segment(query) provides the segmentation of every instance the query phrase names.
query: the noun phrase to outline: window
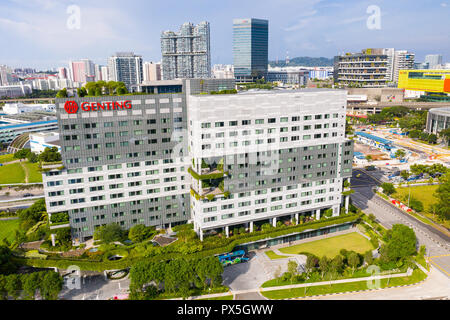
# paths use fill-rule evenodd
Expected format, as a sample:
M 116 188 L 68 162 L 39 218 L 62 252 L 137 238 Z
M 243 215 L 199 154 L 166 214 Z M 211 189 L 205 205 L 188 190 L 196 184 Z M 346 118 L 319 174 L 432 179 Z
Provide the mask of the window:
M 229 126 L 237 126 L 238 125 L 238 121 L 230 121 L 229 124 Z
M 113 122 L 104 122 L 104 127 L 113 127 Z
M 255 122 L 255 124 L 264 124 L 264 119 L 256 119 Z

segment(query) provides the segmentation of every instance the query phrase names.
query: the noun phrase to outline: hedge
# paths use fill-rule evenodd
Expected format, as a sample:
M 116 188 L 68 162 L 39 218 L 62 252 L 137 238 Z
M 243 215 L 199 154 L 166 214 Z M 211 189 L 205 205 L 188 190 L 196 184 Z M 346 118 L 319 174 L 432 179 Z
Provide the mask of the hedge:
M 164 253 L 153 257 L 131 258 L 126 258 L 116 261 L 103 261 L 105 262 L 74 259 L 49 257 L 45 260 L 35 259 L 13 258 L 20 264 L 37 267 L 55 267 L 65 269 L 70 266 L 74 265 L 78 266 L 81 270 L 85 270 L 102 272 L 105 270 L 125 269 L 142 260 L 158 262 L 175 259 L 181 256 L 186 259 L 194 259 L 226 253 L 231 251 L 237 246 L 245 243 L 282 236 L 288 234 L 301 232 L 307 230 L 312 230 L 336 224 L 340 224 L 353 221 L 357 221 L 360 217 L 360 214 L 352 214 L 350 215 L 340 216 L 327 219 L 323 221 L 312 222 L 300 225 L 284 227 L 280 230 L 275 230 L 259 231 L 256 233 L 242 234 L 235 238 L 229 238 L 229 243 L 223 246 L 189 254 L 184 256 L 177 252 Z

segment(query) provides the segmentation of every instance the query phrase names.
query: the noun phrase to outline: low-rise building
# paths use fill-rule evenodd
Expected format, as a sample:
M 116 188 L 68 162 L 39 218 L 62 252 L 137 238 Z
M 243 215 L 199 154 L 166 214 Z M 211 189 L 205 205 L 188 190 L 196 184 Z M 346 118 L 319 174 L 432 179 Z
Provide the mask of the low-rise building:
M 59 138 L 59 133 L 57 132 L 36 132 L 38 133 L 34 133 L 30 134 L 30 147 L 32 152 L 39 153 L 43 152 L 47 147 L 50 148 L 54 147 L 58 148 L 58 152 L 61 152 L 61 148 Z

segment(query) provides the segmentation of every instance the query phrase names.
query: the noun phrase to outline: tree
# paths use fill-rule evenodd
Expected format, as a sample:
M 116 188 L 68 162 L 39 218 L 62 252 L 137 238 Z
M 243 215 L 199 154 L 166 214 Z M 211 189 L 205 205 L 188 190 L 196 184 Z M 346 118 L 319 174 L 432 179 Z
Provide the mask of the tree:
M 20 291 L 22 287 L 21 281 L 20 280 L 20 276 L 17 274 L 12 274 L 8 276 L 7 275 L 6 280 L 5 287 L 7 294 L 15 300 L 20 296 Z
M 68 89 L 64 88 L 60 90 L 59 90 L 56 95 L 56 98 L 67 98 L 68 96 L 67 90 Z
M 25 278 L 24 279 L 22 286 L 25 294 L 28 299 L 33 300 L 35 299 L 35 295 L 40 286 L 41 277 L 41 273 L 37 272 L 32 272 L 34 273 L 27 274 Z
M 342 270 L 344 264 L 343 262 L 343 258 L 341 255 L 337 255 L 331 262 L 330 266 L 331 268 L 332 273 L 340 273 Z
M 319 259 L 313 255 L 307 255 L 307 259 L 306 262 L 305 267 L 307 274 L 310 274 L 316 267 L 319 261 Z
M 371 155 L 366 155 L 365 159 L 369 162 L 371 162 L 373 159 Z
M 438 199 L 438 208 L 437 213 L 439 217 L 442 221 L 450 219 L 450 172 L 446 173 L 446 174 L 439 178 L 439 180 L 441 183 L 433 195 Z
M 329 259 L 325 256 L 323 256 L 319 261 L 319 268 L 321 272 L 321 278 L 323 279 L 325 273 L 328 272 L 329 268 Z
M 82 87 L 81 88 L 77 88 L 77 93 L 78 97 L 84 97 L 88 95 L 86 88 Z
M 434 134 L 430 134 L 428 137 L 427 141 L 431 144 L 436 144 L 437 142 L 437 135 Z
M 393 184 L 392 183 L 388 183 L 384 182 L 386 183 L 382 183 L 381 187 L 382 187 L 384 193 L 388 195 L 390 195 L 396 192 L 396 190 Z
M 349 265 L 352 269 L 352 276 L 354 272 L 356 267 L 357 267 L 360 262 L 360 259 L 357 253 L 353 251 L 349 253 L 348 258 L 348 263 Z
M 392 232 L 388 241 L 385 247 L 385 254 L 389 261 L 397 261 L 413 254 L 416 252 L 416 244 L 417 240 L 414 231 L 410 228 L 402 224 L 396 224 L 391 228 Z
M 1 247 L 0 245 L 0 274 L 9 274 L 15 272 L 16 268 L 17 268 L 16 264 L 12 261 L 12 254 L 11 250 L 7 247 L 2 245 Z
M 30 149 L 27 148 L 21 149 L 13 154 L 15 159 L 19 159 L 21 160 L 27 158 L 27 157 L 31 151 Z
M 36 153 L 32 152 L 29 152 L 27 156 L 27 160 L 32 163 L 35 163 L 39 161 L 39 157 Z
M 372 213 L 371 212 L 368 216 L 368 217 L 371 222 L 375 222 L 376 220 L 376 216 Z
M 50 148 L 46 147 L 43 152 L 39 155 L 39 159 L 43 162 L 54 162 L 61 161 L 61 155 L 59 152 L 57 147 L 52 147 Z
M 400 176 L 404 179 L 406 180 L 408 179 L 410 174 L 409 171 L 405 170 L 403 170 L 400 172 Z
M 395 157 L 399 159 L 403 159 L 406 155 L 406 154 L 405 150 L 402 149 L 398 149 L 395 153 Z
M 446 141 L 449 146 L 450 146 L 450 126 L 449 128 L 442 130 L 439 132 L 439 136 L 445 141 Z
M 130 229 L 128 234 L 128 238 L 135 243 L 144 241 L 146 239 L 151 235 L 153 228 L 147 227 L 143 224 L 137 224 Z
M 367 265 L 371 265 L 373 262 L 373 256 L 372 251 L 368 250 L 370 251 L 367 251 L 364 255 L 364 260 Z
M 122 240 L 124 236 L 124 232 L 123 230 L 118 224 L 114 223 L 111 223 L 104 226 L 101 226 L 95 230 L 94 235 L 94 237 L 101 240 L 106 243 L 109 243 Z
M 417 212 L 423 212 L 424 208 L 423 203 L 419 200 L 413 197 L 411 197 L 409 201 L 409 207 L 411 208 Z
M 290 275 L 290 279 L 292 285 L 293 280 L 294 280 L 298 273 L 298 264 L 297 262 L 293 260 L 289 260 L 287 266 L 288 272 Z
M 42 279 L 40 286 L 40 290 L 42 297 L 46 300 L 56 300 L 58 297 L 58 295 L 62 289 L 63 281 L 62 277 L 56 272 L 51 271 L 46 273 L 45 274 Z

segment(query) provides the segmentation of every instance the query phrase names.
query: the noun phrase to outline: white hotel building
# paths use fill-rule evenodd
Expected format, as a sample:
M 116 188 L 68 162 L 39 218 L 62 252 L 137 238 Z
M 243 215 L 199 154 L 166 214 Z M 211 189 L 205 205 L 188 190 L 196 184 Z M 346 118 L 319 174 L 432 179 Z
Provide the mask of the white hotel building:
M 345 138 L 346 91 L 312 89 L 296 91 L 262 92 L 228 95 L 188 96 L 189 153 L 192 161 L 191 218 L 194 223 L 194 228 L 202 238 L 205 231 L 222 227 L 228 237 L 230 227 L 244 226 L 253 231 L 255 222 L 270 222 L 276 225 L 277 219 L 296 219 L 297 223 L 301 215 L 311 215 L 318 219 L 327 209 L 331 209 L 332 216 L 339 215 L 342 201 L 343 179 L 351 177 L 353 143 Z M 345 203 L 348 208 L 348 195 Z

